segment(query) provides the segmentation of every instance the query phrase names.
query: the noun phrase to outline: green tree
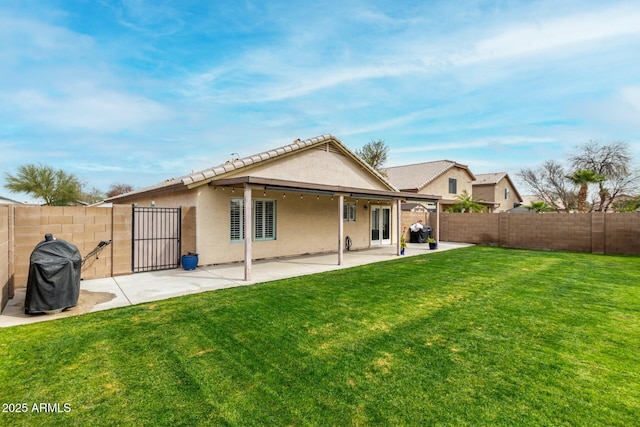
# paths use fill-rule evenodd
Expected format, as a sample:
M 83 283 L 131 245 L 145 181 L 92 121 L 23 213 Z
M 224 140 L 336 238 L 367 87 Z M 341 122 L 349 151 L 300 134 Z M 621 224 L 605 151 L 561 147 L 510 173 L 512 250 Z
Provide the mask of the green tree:
M 362 149 L 356 150 L 355 153 L 367 163 L 379 172 L 386 162 L 389 148 L 383 140 L 373 141 L 373 140 L 368 143 L 364 145 Z
M 532 201 L 529 206 L 523 206 L 529 210 L 533 210 L 538 213 L 543 212 L 548 212 L 555 211 L 555 209 L 544 201 Z
M 68 174 L 62 170 L 56 170 L 50 166 L 27 164 L 19 167 L 16 176 L 5 173 L 6 182 L 5 187 L 14 192 L 26 193 L 38 199 L 42 199 L 47 205 L 67 205 L 76 201 L 81 197 L 82 191 L 82 185 L 79 179 L 72 174 Z
M 617 212 L 635 212 L 640 210 L 640 195 L 632 199 L 619 201 L 613 203 L 614 210 Z
M 587 212 L 587 208 L 588 188 L 590 184 L 599 183 L 603 182 L 605 180 L 605 176 L 591 170 L 583 169 L 584 170 L 579 170 L 565 177 L 580 187 L 577 196 L 577 210 L 580 212 Z
M 475 213 L 486 212 L 487 208 L 478 201 L 474 200 L 471 195 L 470 196 L 465 189 L 461 194 L 456 196 L 458 202 L 447 210 L 449 212 L 462 212 Z

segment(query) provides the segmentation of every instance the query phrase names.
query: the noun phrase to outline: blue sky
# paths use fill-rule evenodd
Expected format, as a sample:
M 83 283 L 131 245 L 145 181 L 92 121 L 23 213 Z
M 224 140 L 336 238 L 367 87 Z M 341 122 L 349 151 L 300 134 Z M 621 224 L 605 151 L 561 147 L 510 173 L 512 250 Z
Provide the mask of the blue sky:
M 14 173 L 20 164 L 42 163 L 71 172 L 93 187 L 104 190 L 117 181 L 139 188 L 224 162 L 234 153 L 244 156 L 329 132 L 355 151 L 371 140 L 383 139 L 391 148 L 387 166 L 444 159 L 467 163 L 474 173 L 507 171 L 511 174 L 549 159 L 563 159 L 574 147 L 590 140 L 629 142 L 636 159 L 640 158 L 640 1 L 376 1 L 354 0 L 328 1 L 172 1 L 152 0 L 93 1 L 3 0 L 0 5 L 0 185 L 4 183 L 4 172 Z M 1 188 L 0 195 L 28 201 L 28 197 Z

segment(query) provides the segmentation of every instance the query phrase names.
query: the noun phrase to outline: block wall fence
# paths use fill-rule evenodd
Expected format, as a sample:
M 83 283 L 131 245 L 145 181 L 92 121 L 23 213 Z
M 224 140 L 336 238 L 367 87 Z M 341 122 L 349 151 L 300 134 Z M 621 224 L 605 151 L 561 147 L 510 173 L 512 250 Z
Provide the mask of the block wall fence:
M 98 255 L 87 259 L 82 268 L 82 279 L 92 279 L 132 274 L 132 205 L 115 205 L 111 207 L 74 207 L 9 205 L 0 207 L 0 285 L 2 289 L 0 308 L 4 308 L 7 301 L 13 297 L 15 288 L 25 287 L 27 283 L 31 253 L 37 244 L 43 240 L 45 234 L 50 233 L 77 246 L 83 258 L 102 241 L 112 240 L 112 244 L 103 249 Z M 196 249 L 195 240 L 195 207 L 182 208 L 182 242 L 181 249 L 183 254 Z
M 521 214 L 499 213 L 484 214 L 464 213 L 440 213 L 440 240 L 445 241 L 495 245 L 507 247 L 565 251 L 588 252 L 599 254 L 619 254 L 640 255 L 640 213 L 611 213 L 594 212 L 579 214 L 541 213 Z

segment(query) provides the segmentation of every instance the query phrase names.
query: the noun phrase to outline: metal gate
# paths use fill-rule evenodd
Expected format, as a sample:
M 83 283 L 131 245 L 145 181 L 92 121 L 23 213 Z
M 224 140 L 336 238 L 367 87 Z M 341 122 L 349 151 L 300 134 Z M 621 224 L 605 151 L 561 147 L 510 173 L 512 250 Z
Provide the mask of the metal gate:
M 133 273 L 176 268 L 180 266 L 181 243 L 181 208 L 139 207 L 133 205 L 132 244 L 132 269 Z

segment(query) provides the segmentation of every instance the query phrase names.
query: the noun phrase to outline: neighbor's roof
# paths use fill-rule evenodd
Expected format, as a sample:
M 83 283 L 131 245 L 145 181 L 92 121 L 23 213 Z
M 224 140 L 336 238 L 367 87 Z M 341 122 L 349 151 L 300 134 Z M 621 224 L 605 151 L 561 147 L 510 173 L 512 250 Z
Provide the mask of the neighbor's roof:
M 522 202 L 523 198 L 519 193 L 515 185 L 509 177 L 508 173 L 504 172 L 500 172 L 496 173 L 477 174 L 476 179 L 471 185 L 497 185 L 501 180 L 506 179 L 509 183 L 513 189 L 518 201 Z
M 507 176 L 507 172 L 499 172 L 497 173 L 492 173 L 476 174 L 476 179 L 473 183 L 473 185 L 487 185 L 496 184 L 506 176 Z
M 473 181 L 475 177 L 466 165 L 460 164 L 456 162 L 448 160 L 441 160 L 437 161 L 427 162 L 387 168 L 383 170 L 392 184 L 401 190 L 406 191 L 419 191 L 449 170 L 455 167 L 465 169 Z
M 0 204 L 23 204 L 22 202 L 16 201 L 12 199 L 1 196 L 0 197 Z
M 398 191 L 395 187 L 377 171 L 352 152 L 337 138 L 330 134 L 320 136 L 304 140 L 297 139 L 293 143 L 254 155 L 237 159 L 181 177 L 169 179 L 161 183 L 121 195 L 106 199 L 107 202 L 115 201 L 121 198 L 127 198 L 132 196 L 146 193 L 177 189 L 185 189 L 207 184 L 215 179 L 221 178 L 225 175 L 238 170 L 277 158 L 286 156 L 297 151 L 330 142 L 341 152 L 354 160 L 376 177 L 391 191 Z

